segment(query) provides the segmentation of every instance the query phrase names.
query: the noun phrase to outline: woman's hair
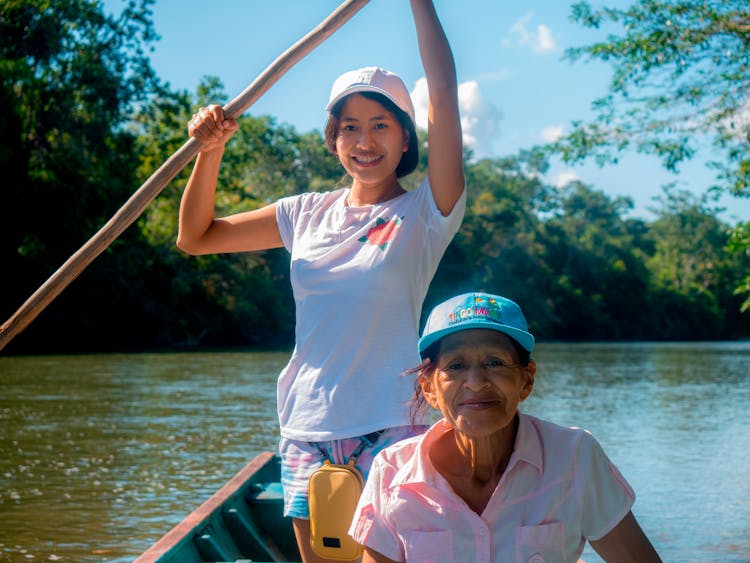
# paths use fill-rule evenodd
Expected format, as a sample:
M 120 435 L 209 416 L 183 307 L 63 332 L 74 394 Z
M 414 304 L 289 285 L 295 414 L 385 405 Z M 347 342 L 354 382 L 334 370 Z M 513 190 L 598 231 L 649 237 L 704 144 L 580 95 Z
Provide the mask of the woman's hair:
M 435 369 L 434 359 L 425 357 L 420 365 L 406 370 L 402 374 L 403 377 L 416 375 L 414 382 L 414 392 L 412 398 L 410 412 L 410 418 L 412 429 L 415 429 L 418 421 L 421 422 L 428 411 L 430 407 L 425 398 L 422 389 L 422 382 L 429 380 Z
M 422 383 L 428 381 L 432 376 L 436 368 L 436 361 L 440 352 L 440 346 L 442 339 L 433 343 L 422 352 L 421 356 L 423 361 L 417 366 L 409 369 L 403 372 L 402 376 L 410 376 L 416 374 L 414 385 L 414 393 L 412 397 L 410 417 L 412 428 L 417 427 L 417 421 L 421 420 L 429 409 L 429 405 L 424 396 L 422 389 Z M 518 358 L 518 363 L 522 366 L 527 366 L 531 360 L 531 354 L 514 339 L 508 335 L 508 339 L 512 344 Z
M 383 95 L 373 92 L 358 92 L 359 95 L 379 103 L 395 116 L 404 131 L 408 132 L 409 144 L 407 151 L 403 154 L 396 170 L 396 175 L 400 178 L 409 174 L 415 169 L 418 163 L 418 141 L 416 132 L 410 117 L 390 100 Z M 328 120 L 325 127 L 325 142 L 329 152 L 336 155 L 336 139 L 339 133 L 341 110 L 347 97 L 343 98 L 330 110 Z

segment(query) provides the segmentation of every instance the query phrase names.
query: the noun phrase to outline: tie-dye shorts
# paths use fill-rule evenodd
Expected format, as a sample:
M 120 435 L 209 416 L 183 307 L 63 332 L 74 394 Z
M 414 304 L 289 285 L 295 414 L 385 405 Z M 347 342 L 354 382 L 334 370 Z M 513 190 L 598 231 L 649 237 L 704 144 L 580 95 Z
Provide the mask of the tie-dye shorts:
M 323 460 L 320 449 L 312 443 L 287 439 L 282 437 L 279 446 L 281 461 L 281 481 L 284 498 L 284 516 L 309 520 L 308 483 L 310 475 L 322 466 Z M 373 458 L 383 449 L 399 441 L 423 433 L 429 426 L 403 426 L 387 429 L 379 437 L 372 447 L 365 447 L 355 464 L 366 480 Z M 329 456 L 333 463 L 345 464 L 360 442 L 359 437 L 317 442 L 318 446 Z

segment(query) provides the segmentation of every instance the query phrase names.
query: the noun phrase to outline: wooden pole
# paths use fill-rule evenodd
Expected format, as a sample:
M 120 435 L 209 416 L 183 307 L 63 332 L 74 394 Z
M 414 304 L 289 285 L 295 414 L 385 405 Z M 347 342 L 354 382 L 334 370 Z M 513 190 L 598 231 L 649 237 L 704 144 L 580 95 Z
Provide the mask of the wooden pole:
M 191 138 L 170 157 L 130 198 L 100 230 L 59 268 L 0 328 L 0 351 L 4 348 L 15 336 L 28 326 L 45 307 L 58 295 L 102 252 L 130 225 L 140 216 L 149 204 L 180 171 L 184 169 L 200 151 L 202 143 L 195 138 Z M 228 118 L 237 118 L 257 100 L 295 64 L 331 35 L 363 7 L 369 0 L 346 0 L 320 24 L 281 55 L 238 96 L 223 107 Z

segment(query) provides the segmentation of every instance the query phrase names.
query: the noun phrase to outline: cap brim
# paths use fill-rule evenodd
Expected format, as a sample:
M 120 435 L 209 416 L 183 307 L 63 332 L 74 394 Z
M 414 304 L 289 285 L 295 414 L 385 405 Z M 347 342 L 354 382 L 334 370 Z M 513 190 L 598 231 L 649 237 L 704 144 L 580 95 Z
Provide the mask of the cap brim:
M 481 329 L 492 330 L 503 333 L 512 338 L 523 348 L 530 354 L 533 350 L 535 339 L 530 333 L 505 325 L 483 322 L 466 322 L 434 332 L 421 338 L 418 343 L 420 357 L 425 350 L 439 340 L 447 336 L 456 332 L 471 329 Z
M 369 84 L 355 84 L 348 87 L 328 102 L 325 108 L 327 112 L 331 113 L 334 107 L 342 100 L 346 97 L 352 94 L 366 92 L 370 92 L 382 95 L 393 103 L 395 107 L 404 112 L 410 119 L 414 127 L 416 127 L 415 117 L 410 112 L 405 110 L 400 106 L 399 101 L 395 99 L 393 95 L 388 91 Z

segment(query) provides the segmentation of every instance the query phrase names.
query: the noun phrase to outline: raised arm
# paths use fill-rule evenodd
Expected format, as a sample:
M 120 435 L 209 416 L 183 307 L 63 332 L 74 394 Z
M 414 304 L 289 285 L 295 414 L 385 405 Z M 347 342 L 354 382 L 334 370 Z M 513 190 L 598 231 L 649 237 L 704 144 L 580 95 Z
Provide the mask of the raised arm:
M 434 197 L 438 207 L 443 215 L 449 215 L 464 188 L 462 136 L 458 102 L 458 90 L 455 65 L 451 49 L 437 15 L 432 0 L 410 0 L 416 28 L 420 53 L 426 77 L 429 93 L 428 128 L 428 174 Z
M 221 106 L 213 105 L 206 108 L 201 108 L 188 125 L 189 134 L 203 141 L 204 147 L 198 156 L 181 201 L 177 247 L 193 255 L 204 254 L 238 252 L 268 249 L 282 246 L 273 204 L 260 209 L 219 218 L 214 217 L 214 201 L 220 166 L 226 143 L 238 128 L 235 120 L 225 119 Z

